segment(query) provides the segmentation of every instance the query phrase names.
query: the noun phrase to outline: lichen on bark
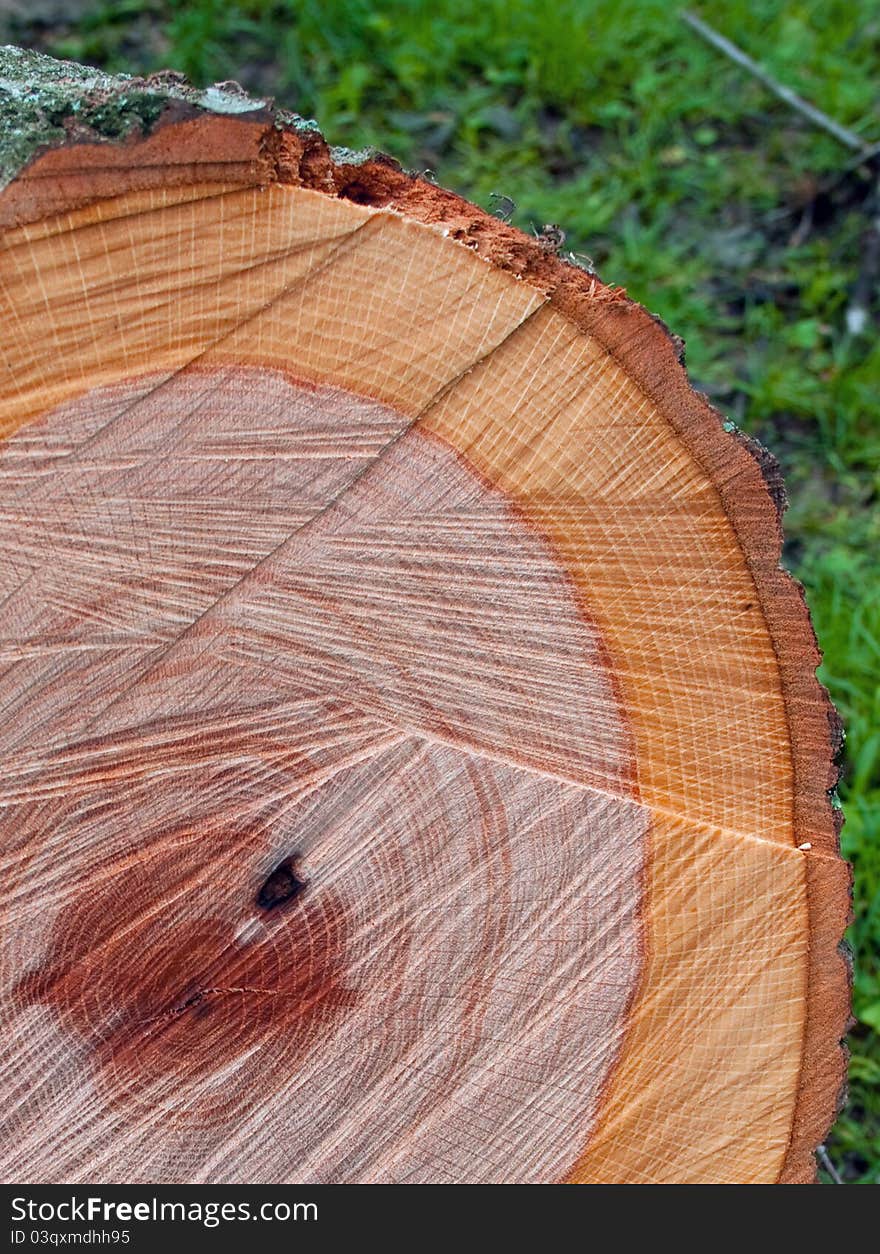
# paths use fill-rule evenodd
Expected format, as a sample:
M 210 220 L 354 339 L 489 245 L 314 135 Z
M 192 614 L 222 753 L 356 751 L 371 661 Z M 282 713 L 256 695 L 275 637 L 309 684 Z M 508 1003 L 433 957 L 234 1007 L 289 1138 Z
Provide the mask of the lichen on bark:
M 316 124 L 286 110 L 275 110 L 271 101 L 250 96 L 236 83 L 221 83 L 201 90 L 188 84 L 183 75 L 168 71 L 145 77 L 113 74 L 12 46 L 0 47 L 0 187 L 8 184 L 39 150 L 79 139 L 94 142 L 123 140 L 134 134 L 148 135 L 171 106 L 199 112 L 260 115 L 282 128 L 314 131 Z

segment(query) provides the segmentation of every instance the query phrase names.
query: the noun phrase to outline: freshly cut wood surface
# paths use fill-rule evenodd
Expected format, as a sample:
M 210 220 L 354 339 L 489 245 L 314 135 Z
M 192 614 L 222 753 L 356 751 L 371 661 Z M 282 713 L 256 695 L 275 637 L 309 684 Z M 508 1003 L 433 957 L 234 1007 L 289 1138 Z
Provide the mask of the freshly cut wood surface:
M 774 465 L 690 391 L 672 339 L 644 310 L 522 235 L 383 158 L 333 153 L 313 128 L 226 88 L 200 94 L 174 81 L 122 82 L 9 50 L 0 83 L 24 120 L 0 151 L 10 181 L 0 196 L 4 384 L 0 398 L 0 595 L 3 599 L 0 750 L 2 1016 L 10 1045 L 2 1082 L 3 1175 L 16 1181 L 808 1181 L 842 1082 L 848 975 L 839 947 L 849 905 L 831 802 L 837 723 L 814 673 L 818 655 L 799 588 L 779 568 L 781 488 Z

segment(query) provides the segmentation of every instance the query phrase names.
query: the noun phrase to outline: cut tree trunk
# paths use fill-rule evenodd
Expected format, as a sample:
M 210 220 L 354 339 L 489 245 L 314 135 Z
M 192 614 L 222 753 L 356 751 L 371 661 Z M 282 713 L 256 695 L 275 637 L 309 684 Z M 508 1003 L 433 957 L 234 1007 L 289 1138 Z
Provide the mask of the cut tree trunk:
M 226 84 L 200 93 L 172 75 L 122 80 L 8 48 L 0 66 L 3 383 L 0 410 L 2 632 L 0 826 L 2 840 L 3 1178 L 19 1181 L 809 1181 L 843 1081 L 849 977 L 840 948 L 850 889 L 830 800 L 838 725 L 814 671 L 819 657 L 800 589 L 779 567 L 782 492 L 775 464 L 689 389 L 675 340 L 644 310 L 552 250 L 383 157 L 329 149 L 314 127 Z

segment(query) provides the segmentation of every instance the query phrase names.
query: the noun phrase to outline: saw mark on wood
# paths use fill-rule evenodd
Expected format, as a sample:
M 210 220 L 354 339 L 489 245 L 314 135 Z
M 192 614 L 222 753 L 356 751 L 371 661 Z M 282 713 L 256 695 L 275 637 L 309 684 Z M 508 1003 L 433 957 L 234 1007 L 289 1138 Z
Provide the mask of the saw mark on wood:
M 58 916 L 46 955 L 19 987 L 19 1007 L 47 1006 L 52 1069 L 84 1044 L 94 1065 L 100 1106 L 205 1128 L 205 1153 L 219 1155 L 233 1107 L 240 1136 L 260 1142 L 261 1092 L 308 1089 L 285 1152 L 323 1179 L 397 1170 L 404 1156 L 418 1179 L 429 1175 L 425 1137 L 400 1131 L 429 1120 L 434 1103 L 425 1075 L 446 1094 L 444 1121 L 475 1120 L 491 1105 L 503 1130 L 491 1151 L 464 1140 L 456 1153 L 476 1176 L 553 1175 L 520 1117 L 524 1104 L 558 1128 L 558 1169 L 572 1160 L 620 1042 L 627 1002 L 642 967 L 640 876 L 649 819 L 634 793 L 631 741 L 590 616 L 540 533 L 445 440 L 410 428 L 407 416 L 336 388 L 308 386 L 277 371 L 222 367 L 214 380 L 202 369 L 185 372 L 89 447 L 88 463 L 41 481 L 36 526 L 50 506 L 59 545 L 35 597 L 20 592 L 21 634 L 33 642 L 105 640 L 105 623 L 132 632 L 132 657 L 71 654 L 28 661 L 13 690 L 30 711 L 30 737 L 6 722 L 11 775 L 5 795 L 19 832 L 33 821 L 35 857 L 47 826 L 77 846 L 75 879 L 32 864 L 15 905 L 23 931 L 34 884 L 51 884 Z M 173 574 L 175 644 L 143 675 L 135 646 L 156 599 L 142 596 L 143 568 Z M 31 457 L 63 432 L 86 435 L 131 397 L 121 383 L 58 409 L 29 434 Z M 227 544 L 240 498 L 248 531 L 240 568 L 205 565 L 209 548 Z M 318 440 L 340 455 L 316 471 L 298 457 Z M 117 929 L 101 931 L 113 891 L 124 894 Z M 596 797 L 584 784 L 596 776 L 618 785 L 619 798 Z M 339 1166 L 335 1125 L 352 1141 L 351 1161 Z M 307 890 L 299 881 L 298 853 L 316 868 Z M 105 578 L 96 578 L 94 552 L 113 558 Z M 194 816 L 169 844 L 167 824 Z M 579 1077 L 575 1103 L 567 1095 L 573 1068 Z M 249 837 L 246 819 L 269 816 Z M 272 460 L 250 455 L 268 442 Z M 601 1049 L 588 1043 L 601 1022 Z

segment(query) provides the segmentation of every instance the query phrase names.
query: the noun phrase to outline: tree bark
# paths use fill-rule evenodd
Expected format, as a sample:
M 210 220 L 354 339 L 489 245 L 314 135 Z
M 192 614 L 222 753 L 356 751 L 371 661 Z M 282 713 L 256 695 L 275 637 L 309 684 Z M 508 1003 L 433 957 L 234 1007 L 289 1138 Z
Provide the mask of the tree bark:
M 0 65 L 2 288 L 5 364 L 0 410 L 5 668 L 0 679 L 3 1018 L 13 1057 L 2 1082 L 5 1176 L 50 1181 L 809 1181 L 843 1081 L 849 974 L 840 947 L 850 896 L 832 804 L 838 722 L 814 672 L 819 656 L 800 589 L 780 567 L 782 490 L 774 460 L 723 421 L 688 384 L 673 338 L 638 305 L 520 232 L 380 156 L 329 149 L 315 127 L 225 84 L 199 93 L 174 76 L 121 80 L 8 48 Z

